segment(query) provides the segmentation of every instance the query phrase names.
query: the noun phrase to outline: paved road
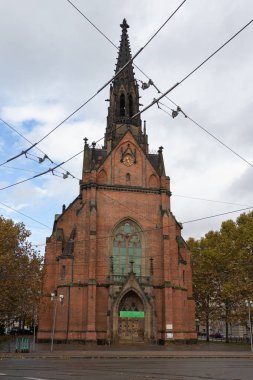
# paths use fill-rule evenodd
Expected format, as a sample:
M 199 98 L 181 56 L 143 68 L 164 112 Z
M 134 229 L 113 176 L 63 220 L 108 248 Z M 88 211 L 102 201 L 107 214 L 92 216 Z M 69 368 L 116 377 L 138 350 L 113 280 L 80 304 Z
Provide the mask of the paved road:
M 27 359 L 6 358 L 1 360 L 0 365 L 0 379 L 7 380 L 21 380 L 25 379 L 36 380 L 77 380 L 81 379 L 88 380 L 180 380 L 253 380 L 253 359 L 217 359 L 213 358 L 207 359 L 191 358 L 149 359 L 137 358 L 119 359 L 115 358 L 103 359 L 72 358 L 66 359 Z

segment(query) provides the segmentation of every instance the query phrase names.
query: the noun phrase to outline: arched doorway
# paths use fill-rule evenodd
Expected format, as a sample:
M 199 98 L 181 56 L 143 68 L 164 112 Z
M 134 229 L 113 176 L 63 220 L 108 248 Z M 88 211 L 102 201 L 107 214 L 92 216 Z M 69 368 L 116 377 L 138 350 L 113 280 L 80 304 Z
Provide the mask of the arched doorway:
M 119 305 L 118 314 L 118 334 L 119 342 L 125 343 L 144 342 L 145 318 L 145 314 L 143 302 L 140 298 L 135 292 L 131 290 L 123 297 Z

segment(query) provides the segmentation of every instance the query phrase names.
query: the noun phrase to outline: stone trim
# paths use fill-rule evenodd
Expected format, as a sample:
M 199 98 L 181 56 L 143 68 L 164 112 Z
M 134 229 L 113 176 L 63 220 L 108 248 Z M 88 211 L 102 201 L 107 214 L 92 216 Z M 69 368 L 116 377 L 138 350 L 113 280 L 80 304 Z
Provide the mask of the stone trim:
M 78 283 L 62 284 L 57 286 L 57 288 L 72 287 L 87 287 L 89 285 L 96 285 L 96 287 L 103 287 L 107 288 L 111 285 L 110 284 L 98 283 L 94 284 L 96 283 L 86 282 L 84 283 Z
M 85 190 L 93 188 L 105 190 L 117 191 L 136 192 L 146 193 L 157 194 L 165 194 L 169 196 L 173 195 L 172 194 L 171 192 L 165 189 L 160 188 L 158 189 L 153 189 L 136 186 L 115 185 L 110 185 L 94 183 L 82 183 L 81 186 L 81 190 Z

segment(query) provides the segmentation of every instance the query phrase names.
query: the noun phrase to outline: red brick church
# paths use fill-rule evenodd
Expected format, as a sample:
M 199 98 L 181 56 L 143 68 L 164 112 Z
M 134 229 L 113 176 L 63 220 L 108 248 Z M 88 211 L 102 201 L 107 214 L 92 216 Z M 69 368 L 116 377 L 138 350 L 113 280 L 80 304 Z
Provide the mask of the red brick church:
M 71 341 L 94 342 L 102 344 L 108 341 L 121 343 L 152 342 L 164 343 L 168 341 L 196 339 L 195 322 L 195 305 L 192 295 L 192 283 L 190 259 L 190 253 L 184 240 L 181 236 L 182 227 L 171 211 L 170 198 L 170 178 L 165 174 L 162 147 L 159 148 L 157 154 L 149 153 L 148 137 L 139 114 L 139 91 L 131 63 L 111 84 L 108 114 L 103 147 L 98 149 L 95 143 L 89 144 L 85 138 L 82 177 L 79 194 L 68 207 L 63 206 L 61 214 L 56 215 L 52 235 L 47 239 L 45 258 L 46 274 L 43 290 L 43 300 L 39 316 L 38 340 L 50 340 L 53 332 L 55 341 Z M 127 30 L 128 26 L 125 19 L 121 25 L 122 33 L 116 68 L 116 72 L 128 62 L 131 56 Z M 58 302 L 59 296 L 64 296 L 63 302 Z M 51 293 L 55 294 L 54 301 L 51 300 Z

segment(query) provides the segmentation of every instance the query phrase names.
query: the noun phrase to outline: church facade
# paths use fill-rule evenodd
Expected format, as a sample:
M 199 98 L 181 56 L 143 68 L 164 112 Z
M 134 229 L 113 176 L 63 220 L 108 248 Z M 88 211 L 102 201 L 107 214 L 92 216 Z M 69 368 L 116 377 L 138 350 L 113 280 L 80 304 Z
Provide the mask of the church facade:
M 192 295 L 192 283 L 190 259 L 190 253 L 181 235 L 182 228 L 171 211 L 170 177 L 166 176 L 163 158 L 163 147 L 159 148 L 157 154 L 150 153 L 145 123 L 143 126 L 139 113 L 139 89 L 134 76 L 133 65 L 129 64 L 111 83 L 107 122 L 103 148 L 98 148 L 95 143 L 90 144 L 84 139 L 83 169 L 79 195 L 68 207 L 63 206 L 61 214 L 56 215 L 52 235 L 47 239 L 45 257 L 46 273 L 43 288 L 43 300 L 40 308 L 38 337 L 40 341 L 50 340 L 53 334 L 55 341 L 75 341 L 103 343 L 108 342 L 117 342 L 121 343 L 183 341 L 196 339 L 195 318 L 195 305 Z M 128 62 L 131 57 L 126 20 L 123 20 L 121 38 L 116 68 L 116 73 Z

